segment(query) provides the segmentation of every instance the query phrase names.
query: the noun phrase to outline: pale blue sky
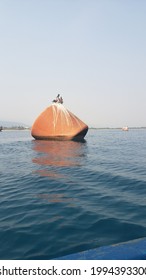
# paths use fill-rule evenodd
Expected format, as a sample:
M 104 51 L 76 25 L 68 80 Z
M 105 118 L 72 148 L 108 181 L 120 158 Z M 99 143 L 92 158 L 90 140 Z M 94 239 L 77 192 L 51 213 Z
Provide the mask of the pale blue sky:
M 53 98 L 59 93 L 63 96 L 64 102 L 64 106 L 90 126 L 103 127 L 136 126 L 146 126 L 146 118 L 145 114 L 146 100 L 146 0 L 0 0 L 0 93 L 1 99 L 0 116 L 0 120 L 22 122 L 26 124 L 31 125 L 39 114 L 48 106 L 50 105 Z

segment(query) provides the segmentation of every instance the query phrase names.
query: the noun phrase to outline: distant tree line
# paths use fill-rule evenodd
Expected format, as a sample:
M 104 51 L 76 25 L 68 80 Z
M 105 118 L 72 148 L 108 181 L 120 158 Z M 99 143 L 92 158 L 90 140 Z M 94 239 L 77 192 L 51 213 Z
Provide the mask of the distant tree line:
M 29 127 L 19 126 L 5 127 L 7 126 L 0 126 L 0 131 L 5 130 L 24 130 L 29 129 Z

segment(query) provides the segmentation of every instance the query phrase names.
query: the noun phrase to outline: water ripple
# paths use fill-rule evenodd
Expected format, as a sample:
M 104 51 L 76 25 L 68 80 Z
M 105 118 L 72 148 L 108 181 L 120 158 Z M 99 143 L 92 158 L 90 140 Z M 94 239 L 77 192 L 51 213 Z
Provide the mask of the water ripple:
M 146 223 L 145 219 L 146 211 L 146 175 L 145 171 L 146 159 L 146 130 L 132 130 L 125 134 L 119 130 L 89 130 L 85 143 L 69 141 L 62 142 L 56 141 L 33 141 L 29 131 L 8 132 L 4 131 L 1 133 L 0 144 L 1 151 L 0 158 L 2 163 L 0 169 L 0 218 L 1 222 L 0 227 L 0 259 L 49 259 L 105 245 L 112 244 L 146 236 Z

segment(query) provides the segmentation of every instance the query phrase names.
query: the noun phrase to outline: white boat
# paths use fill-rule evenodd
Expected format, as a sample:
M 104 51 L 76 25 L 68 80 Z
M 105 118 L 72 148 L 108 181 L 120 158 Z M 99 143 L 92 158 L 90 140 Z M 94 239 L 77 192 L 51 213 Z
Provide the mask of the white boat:
M 124 131 L 128 131 L 128 129 L 129 131 L 128 126 L 126 126 L 121 129 Z

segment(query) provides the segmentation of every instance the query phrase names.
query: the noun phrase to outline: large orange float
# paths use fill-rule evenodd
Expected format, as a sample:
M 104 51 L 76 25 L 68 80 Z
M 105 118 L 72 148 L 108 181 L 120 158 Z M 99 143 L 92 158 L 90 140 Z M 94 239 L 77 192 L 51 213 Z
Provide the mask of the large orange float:
M 88 126 L 72 113 L 64 107 L 63 102 L 63 98 L 58 95 L 55 100 L 54 99 L 52 105 L 45 109 L 38 117 L 35 121 L 32 127 L 31 132 L 32 136 L 36 139 L 43 140 L 80 140 L 84 138 L 88 130 Z

